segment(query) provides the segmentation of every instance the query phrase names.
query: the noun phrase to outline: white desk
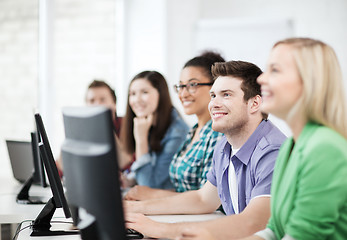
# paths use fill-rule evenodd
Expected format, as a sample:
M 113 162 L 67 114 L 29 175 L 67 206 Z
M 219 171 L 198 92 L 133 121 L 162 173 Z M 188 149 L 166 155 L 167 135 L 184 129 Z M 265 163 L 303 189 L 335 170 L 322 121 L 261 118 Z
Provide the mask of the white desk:
M 213 214 L 191 215 L 166 215 L 148 216 L 152 219 L 161 222 L 171 222 L 169 223 L 178 222 L 186 221 L 184 222 L 209 220 L 218 218 L 225 215 L 219 213 L 215 213 Z M 30 237 L 31 231 L 30 227 L 22 231 L 18 236 L 17 240 L 25 240 L 29 239 L 44 240 L 81 240 L 81 237 L 78 235 L 58 236 L 36 237 Z M 71 226 L 71 224 L 52 223 L 52 227 L 51 230 L 68 230 Z M 23 223 L 21 228 L 28 226 L 31 223 L 27 222 Z M 51 221 L 68 221 L 70 220 L 60 219 L 56 219 L 56 218 Z M 143 238 L 146 239 L 152 239 L 150 238 Z
M 25 220 L 34 220 L 45 205 L 25 205 L 16 203 L 16 196 L 22 185 L 13 179 L 2 179 L 0 176 L 0 224 L 12 224 L 12 232 L 14 233 L 16 226 L 21 222 Z M 179 222 L 200 221 L 214 219 L 224 215 L 220 213 L 213 213 L 215 214 L 191 215 L 166 215 L 148 216 L 153 220 L 161 222 Z M 69 240 L 82 239 L 79 235 L 58 236 L 40 237 L 30 237 L 32 230 L 28 228 L 20 232 L 17 239 L 20 240 L 34 239 L 39 240 Z M 52 220 L 52 226 L 51 230 L 67 230 L 73 225 L 66 223 L 54 223 L 54 221 L 72 222 L 72 219 L 65 219 L 62 208 L 58 208 L 55 213 Z M 49 187 L 45 188 L 33 185 L 30 190 L 29 195 L 32 196 L 40 196 L 45 198 L 48 200 L 52 195 L 51 191 Z M 31 224 L 31 222 L 26 222 L 22 224 L 21 229 Z

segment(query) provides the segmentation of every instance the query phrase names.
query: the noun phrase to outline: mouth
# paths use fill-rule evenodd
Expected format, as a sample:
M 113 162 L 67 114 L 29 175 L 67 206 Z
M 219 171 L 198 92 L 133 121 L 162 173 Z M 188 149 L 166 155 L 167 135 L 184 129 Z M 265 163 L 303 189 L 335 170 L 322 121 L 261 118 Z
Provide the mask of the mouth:
M 226 115 L 228 114 L 224 112 L 214 112 L 210 115 L 212 115 L 212 119 L 215 120 L 221 118 Z
M 193 101 L 183 100 L 182 103 L 183 107 L 187 107 L 191 105 L 192 103 L 193 105 Z
M 133 110 L 136 115 L 143 113 L 146 109 L 146 107 L 141 106 L 137 106 L 133 108 Z
M 262 90 L 261 92 L 261 96 L 264 98 L 270 97 L 271 96 L 271 92 L 267 90 Z

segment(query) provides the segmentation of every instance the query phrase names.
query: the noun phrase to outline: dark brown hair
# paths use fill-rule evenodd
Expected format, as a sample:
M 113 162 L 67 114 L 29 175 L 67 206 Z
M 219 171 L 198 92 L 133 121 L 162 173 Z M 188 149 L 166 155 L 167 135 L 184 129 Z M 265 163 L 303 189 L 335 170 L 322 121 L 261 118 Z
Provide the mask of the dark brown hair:
M 160 142 L 164 136 L 171 122 L 171 112 L 173 107 L 170 96 L 168 88 L 167 83 L 163 75 L 156 71 L 143 71 L 135 76 L 130 82 L 129 87 L 135 80 L 140 79 L 146 79 L 152 86 L 158 90 L 159 94 L 159 99 L 158 106 L 156 112 L 157 118 L 156 125 L 151 127 L 150 131 L 149 140 L 149 144 L 151 151 L 161 151 L 161 146 Z M 128 95 L 127 106 L 126 113 L 124 117 L 122 122 L 121 135 L 121 140 L 123 143 L 126 151 L 132 155 L 135 151 L 135 140 L 133 134 L 133 120 L 136 116 L 132 110 L 129 103 L 129 93 Z
M 211 70 L 212 65 L 217 62 L 225 62 L 224 58 L 218 53 L 211 51 L 205 51 L 199 56 L 195 57 L 191 59 L 185 64 L 183 68 L 190 67 L 198 67 L 202 69 L 203 69 L 205 75 L 209 78 L 212 83 L 214 80 Z
M 252 98 L 258 95 L 261 96 L 261 91 L 260 86 L 257 82 L 257 78 L 263 73 L 260 68 L 254 64 L 248 62 L 242 61 L 229 61 L 224 63 L 215 63 L 212 68 L 212 72 L 214 79 L 218 78 L 220 76 L 230 76 L 238 78 L 242 81 L 241 88 L 244 93 L 244 100 L 247 101 Z M 267 119 L 267 114 L 262 113 L 264 119 Z
M 88 89 L 94 88 L 105 87 L 109 90 L 112 97 L 114 101 L 115 104 L 117 101 L 117 99 L 114 89 L 113 89 L 104 81 L 95 79 L 94 81 L 93 79 L 93 82 L 89 84 Z

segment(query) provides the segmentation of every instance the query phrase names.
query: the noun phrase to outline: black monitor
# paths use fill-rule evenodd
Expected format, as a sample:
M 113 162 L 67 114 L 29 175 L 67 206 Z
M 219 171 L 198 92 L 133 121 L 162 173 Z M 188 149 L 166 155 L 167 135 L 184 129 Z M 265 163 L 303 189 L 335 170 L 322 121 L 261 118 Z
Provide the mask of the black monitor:
M 138 238 L 144 237 L 136 232 L 132 237 L 125 228 L 118 168 L 117 155 L 113 130 L 111 111 L 105 107 L 99 106 L 93 107 L 79 107 L 63 108 L 63 114 L 65 133 L 65 140 L 62 146 L 62 156 L 64 168 L 65 183 L 69 205 L 80 210 L 78 216 L 72 216 L 77 223 L 83 240 L 95 239 L 100 240 Z
M 35 113 L 35 119 L 37 130 L 38 142 L 39 150 L 41 157 L 43 161 L 46 172 L 49 181 L 53 196 L 47 203 L 37 217 L 33 222 L 32 226 L 32 230 L 31 236 L 50 236 L 57 235 L 78 234 L 78 231 L 50 231 L 51 224 L 50 223 L 56 208 L 63 208 L 64 213 L 66 218 L 71 217 L 71 213 L 69 208 L 65 197 L 63 188 L 58 172 L 48 139 L 42 119 L 39 113 Z
M 37 132 L 32 132 L 31 135 L 31 150 L 33 161 L 33 172 L 31 176 L 26 180 L 16 198 L 17 203 L 24 204 L 45 204 L 45 203 L 40 197 L 30 196 L 29 195 L 29 191 L 33 183 L 35 184 L 39 184 L 43 187 L 47 187 L 47 185 L 42 161 L 39 152 L 37 136 Z

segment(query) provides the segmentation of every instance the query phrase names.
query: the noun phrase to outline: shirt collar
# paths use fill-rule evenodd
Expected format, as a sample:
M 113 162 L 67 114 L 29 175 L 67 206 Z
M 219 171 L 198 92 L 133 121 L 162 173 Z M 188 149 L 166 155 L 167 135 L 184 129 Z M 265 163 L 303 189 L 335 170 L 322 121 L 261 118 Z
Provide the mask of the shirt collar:
M 268 131 L 268 128 L 265 127 L 268 125 L 268 120 L 262 120 L 262 121 L 258 126 L 256 129 L 248 139 L 242 146 L 238 152 L 234 155 L 244 164 L 247 165 L 249 162 L 254 149 L 256 148 L 256 146 L 261 138 L 263 137 L 266 131 Z

